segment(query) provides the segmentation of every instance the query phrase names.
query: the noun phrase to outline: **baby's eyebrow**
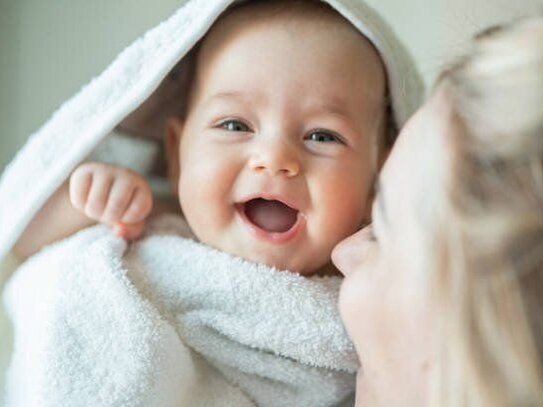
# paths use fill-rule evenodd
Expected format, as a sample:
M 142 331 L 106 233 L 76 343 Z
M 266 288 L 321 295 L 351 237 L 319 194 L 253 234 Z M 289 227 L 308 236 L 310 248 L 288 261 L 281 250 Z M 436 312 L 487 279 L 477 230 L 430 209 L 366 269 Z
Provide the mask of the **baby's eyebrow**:
M 254 98 L 244 93 L 237 91 L 223 91 L 210 96 L 204 103 L 206 106 L 214 102 L 225 100 L 230 100 L 234 99 L 246 103 L 254 102 Z
M 317 101 L 307 103 L 306 111 L 316 115 L 323 114 L 330 114 L 352 122 L 354 119 L 342 100 L 338 98 L 330 97 Z M 261 96 L 257 94 L 253 94 L 232 90 L 228 91 L 222 91 L 212 95 L 203 102 L 204 107 L 220 101 L 230 101 L 232 100 L 253 106 L 261 100 Z
M 330 100 L 312 105 L 309 110 L 316 113 L 322 113 L 331 114 L 351 120 L 352 119 L 351 115 L 347 109 L 345 108 L 343 103 L 330 99 Z

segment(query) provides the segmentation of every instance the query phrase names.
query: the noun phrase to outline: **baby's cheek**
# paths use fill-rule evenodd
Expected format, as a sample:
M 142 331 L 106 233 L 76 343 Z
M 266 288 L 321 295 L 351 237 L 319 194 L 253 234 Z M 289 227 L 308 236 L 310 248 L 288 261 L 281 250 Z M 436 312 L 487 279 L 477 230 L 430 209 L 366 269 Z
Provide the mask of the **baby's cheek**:
M 326 220 L 325 224 L 329 230 L 328 233 L 339 241 L 359 230 L 363 223 L 367 212 L 366 206 L 372 203 L 367 203 L 367 193 L 359 188 L 354 188 L 351 184 L 351 188 L 338 188 L 333 190 L 328 194 L 328 198 L 323 201 L 323 212 Z
M 315 184 L 315 189 L 320 191 L 320 193 L 329 207 L 338 211 L 347 210 L 350 212 L 364 210 L 366 201 L 369 197 L 370 188 L 372 184 L 373 176 L 369 166 L 359 160 L 354 160 L 346 158 L 343 162 L 335 162 L 327 168 L 324 168 L 319 177 L 314 180 Z
M 230 197 L 232 182 L 231 171 L 218 160 L 209 158 L 202 160 L 194 160 L 188 167 L 187 171 L 182 171 L 179 187 L 179 198 L 181 206 L 189 224 L 200 239 L 205 240 L 206 236 L 216 233 L 220 228 L 226 226 L 233 211 L 233 206 Z

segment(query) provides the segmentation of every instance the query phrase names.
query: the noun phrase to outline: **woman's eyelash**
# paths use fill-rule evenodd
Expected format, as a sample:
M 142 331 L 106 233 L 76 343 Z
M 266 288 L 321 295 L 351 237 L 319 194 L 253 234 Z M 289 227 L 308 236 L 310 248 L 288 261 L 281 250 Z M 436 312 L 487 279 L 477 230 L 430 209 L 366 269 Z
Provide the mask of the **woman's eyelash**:
M 336 134 L 332 132 L 324 130 L 313 130 L 306 136 L 305 140 L 315 141 L 319 143 L 323 143 L 334 142 L 342 144 L 346 144 L 345 143 L 342 138 Z
M 378 240 L 373 228 L 372 226 L 368 234 L 368 239 L 373 242 L 377 242 L 377 240 Z
M 364 228 L 364 232 L 366 236 L 367 241 L 375 242 L 378 240 L 376 234 L 374 230 L 374 224 L 372 223 L 370 224 Z
M 218 127 L 228 131 L 239 132 L 247 132 L 251 130 L 250 127 L 243 122 L 239 120 L 233 119 L 227 119 L 229 120 L 225 120 L 218 124 L 217 128 Z

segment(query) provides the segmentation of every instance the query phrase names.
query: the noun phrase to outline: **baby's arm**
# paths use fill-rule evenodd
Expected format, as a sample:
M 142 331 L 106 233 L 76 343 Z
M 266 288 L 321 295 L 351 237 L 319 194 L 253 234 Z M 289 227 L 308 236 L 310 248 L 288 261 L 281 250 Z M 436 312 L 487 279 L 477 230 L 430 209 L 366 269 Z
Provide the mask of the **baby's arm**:
M 97 222 L 101 222 L 110 225 L 118 235 L 129 239 L 136 238 L 142 233 L 145 219 L 149 214 L 153 205 L 151 191 L 145 179 L 136 173 L 126 169 L 101 163 L 92 162 L 80 165 L 72 174 L 69 180 L 62 185 L 47 202 L 31 222 L 13 248 L 13 253 L 22 261 L 46 245 L 70 235 Z

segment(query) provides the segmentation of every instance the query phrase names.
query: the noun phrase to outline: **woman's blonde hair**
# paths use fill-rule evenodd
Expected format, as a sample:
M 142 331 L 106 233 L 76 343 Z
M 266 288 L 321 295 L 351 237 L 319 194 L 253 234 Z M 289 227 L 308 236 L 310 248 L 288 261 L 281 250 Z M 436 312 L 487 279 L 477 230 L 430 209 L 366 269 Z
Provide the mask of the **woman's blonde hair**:
M 454 113 L 456 131 L 449 143 L 452 149 L 452 169 L 449 181 L 446 214 L 439 240 L 439 251 L 434 293 L 441 303 L 443 330 L 446 336 L 441 351 L 440 372 L 435 395 L 439 406 L 543 406 L 543 78 L 543 17 L 534 17 L 505 26 L 488 30 L 477 37 L 467 55 L 444 72 L 437 85 L 444 93 Z

